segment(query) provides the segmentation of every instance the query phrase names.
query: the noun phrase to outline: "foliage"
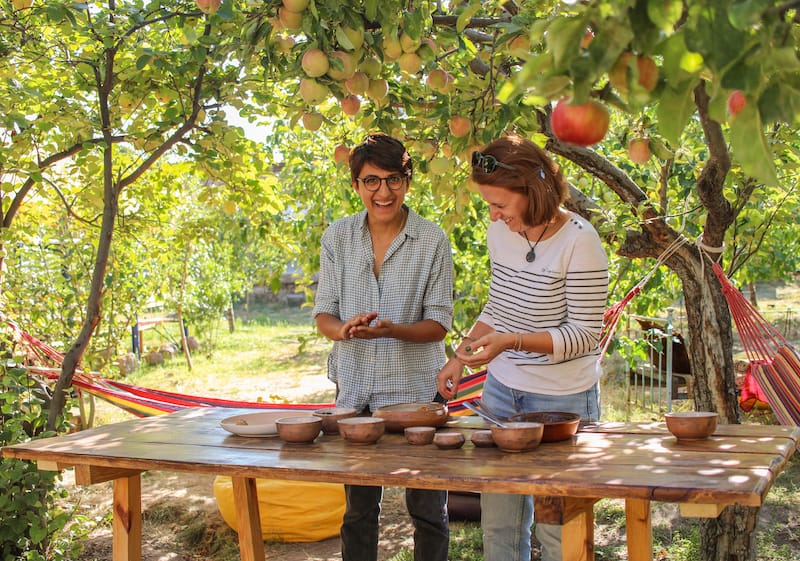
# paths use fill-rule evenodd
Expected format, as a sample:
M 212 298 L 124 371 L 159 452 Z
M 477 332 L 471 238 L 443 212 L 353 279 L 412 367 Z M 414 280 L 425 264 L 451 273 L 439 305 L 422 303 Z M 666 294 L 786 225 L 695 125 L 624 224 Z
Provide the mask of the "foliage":
M 29 561 L 51 561 L 75 559 L 81 544 L 79 538 L 86 532 L 79 517 L 73 512 L 56 509 L 57 501 L 67 496 L 66 490 L 58 486 L 58 472 L 40 471 L 33 462 L 2 458 L 0 462 L 0 486 L 5 490 L 0 496 L 0 518 L 4 521 L 0 530 L 0 558 L 4 561 L 16 561 L 22 559 Z M 43 409 L 50 400 L 41 386 L 27 374 L 25 369 L 6 365 L 0 365 L 0 447 L 53 435 L 43 429 L 47 418 Z

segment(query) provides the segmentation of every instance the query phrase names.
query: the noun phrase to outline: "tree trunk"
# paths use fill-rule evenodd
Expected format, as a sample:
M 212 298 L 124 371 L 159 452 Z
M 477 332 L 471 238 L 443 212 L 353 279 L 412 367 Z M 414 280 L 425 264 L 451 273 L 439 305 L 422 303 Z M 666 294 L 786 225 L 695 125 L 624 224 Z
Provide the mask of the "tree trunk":
M 730 506 L 725 509 L 717 519 L 700 519 L 700 537 L 701 535 L 699 558 L 705 561 L 752 561 L 756 559 L 756 535 L 754 531 L 757 522 L 757 518 L 760 507 Z

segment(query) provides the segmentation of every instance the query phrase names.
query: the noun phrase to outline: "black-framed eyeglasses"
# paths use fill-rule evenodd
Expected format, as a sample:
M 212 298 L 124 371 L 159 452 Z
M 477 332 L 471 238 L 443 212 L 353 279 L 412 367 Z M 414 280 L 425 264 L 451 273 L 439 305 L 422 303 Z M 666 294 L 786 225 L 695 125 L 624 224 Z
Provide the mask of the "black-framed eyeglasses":
M 393 191 L 401 189 L 405 184 L 407 177 L 395 175 L 383 178 L 373 175 L 372 175 L 361 178 L 357 178 L 368 191 L 374 192 L 379 190 L 382 182 L 385 182 L 388 188 Z
M 472 151 L 472 167 L 478 169 L 487 174 L 491 174 L 499 167 L 510 171 L 517 172 L 517 169 L 512 166 L 499 161 L 493 156 L 484 154 L 478 151 Z

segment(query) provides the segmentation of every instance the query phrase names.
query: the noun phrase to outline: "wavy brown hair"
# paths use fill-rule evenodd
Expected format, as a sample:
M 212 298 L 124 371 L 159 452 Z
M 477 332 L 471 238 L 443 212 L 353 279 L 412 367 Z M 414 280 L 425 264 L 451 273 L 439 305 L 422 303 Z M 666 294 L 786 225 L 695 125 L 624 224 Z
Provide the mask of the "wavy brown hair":
M 510 191 L 524 194 L 528 200 L 524 221 L 531 227 L 551 221 L 557 215 L 560 205 L 568 198 L 568 187 L 558 166 L 550 157 L 547 152 L 528 139 L 514 133 L 509 133 L 489 144 L 480 152 L 485 156 L 490 156 L 502 163 L 514 168 L 514 172 L 499 166 L 488 174 L 481 166 L 472 166 L 471 179 L 478 184 L 504 188 Z

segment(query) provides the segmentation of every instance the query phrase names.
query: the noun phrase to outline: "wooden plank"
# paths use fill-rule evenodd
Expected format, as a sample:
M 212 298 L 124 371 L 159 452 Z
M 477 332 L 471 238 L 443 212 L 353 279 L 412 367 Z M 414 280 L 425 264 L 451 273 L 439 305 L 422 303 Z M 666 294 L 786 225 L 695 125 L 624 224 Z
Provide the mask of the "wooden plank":
M 76 484 L 84 486 L 130 477 L 140 474 L 143 470 L 135 470 L 110 467 L 103 467 L 91 465 L 75 465 L 75 480 Z
M 715 518 L 719 516 L 724 509 L 724 505 L 714 504 L 682 503 L 680 503 L 679 508 L 681 516 L 689 518 L 695 517 L 698 518 Z
M 562 527 L 562 561 L 594 561 L 594 525 L 593 508 L 594 500 L 583 502 L 582 508 L 574 512 Z
M 69 465 L 65 465 L 58 463 L 60 462 L 45 460 L 39 460 L 35 463 L 37 464 L 37 469 L 41 471 L 51 471 L 58 472 L 62 471 L 66 467 L 70 467 Z
M 237 530 L 242 561 L 264 561 L 265 557 L 264 546 L 261 529 L 256 481 L 252 478 L 242 477 L 233 477 L 232 482 L 235 510 L 237 518 Z
M 626 519 L 626 536 L 628 551 L 628 561 L 652 561 L 653 556 L 652 527 L 650 501 L 634 499 L 626 499 L 625 503 Z
M 141 478 L 139 474 L 129 477 L 125 477 L 115 480 L 113 486 L 112 561 L 141 561 L 142 531 L 141 488 Z

